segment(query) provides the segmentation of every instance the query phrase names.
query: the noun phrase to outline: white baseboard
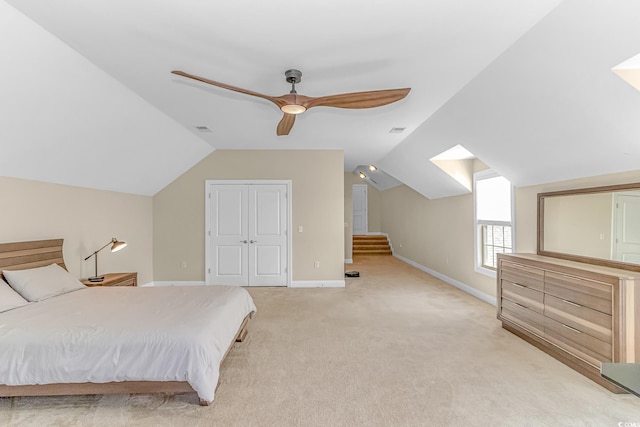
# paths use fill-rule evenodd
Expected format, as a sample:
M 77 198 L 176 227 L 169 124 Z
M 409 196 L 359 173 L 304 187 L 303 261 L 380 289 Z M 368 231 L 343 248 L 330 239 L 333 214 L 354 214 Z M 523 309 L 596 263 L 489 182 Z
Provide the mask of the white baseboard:
M 197 286 L 201 286 L 205 285 L 205 281 L 153 281 L 141 286 Z
M 317 281 L 292 281 L 290 288 L 308 288 L 329 287 L 336 288 L 341 287 L 345 287 L 345 280 L 319 280 Z
M 345 259 L 345 264 L 353 264 L 353 259 Z
M 470 286 L 449 277 L 429 268 L 415 262 L 399 255 L 395 254 L 393 256 L 435 277 L 477 298 L 496 307 L 496 298 L 478 290 Z

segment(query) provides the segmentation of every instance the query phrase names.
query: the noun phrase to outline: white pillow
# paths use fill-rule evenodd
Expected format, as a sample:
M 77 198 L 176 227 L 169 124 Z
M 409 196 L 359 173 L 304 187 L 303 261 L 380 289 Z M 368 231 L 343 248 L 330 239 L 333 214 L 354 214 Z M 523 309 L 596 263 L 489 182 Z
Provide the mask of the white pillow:
M 0 279 L 0 312 L 5 311 L 28 304 L 28 301 L 23 298 L 4 281 L 5 280 Z
M 65 269 L 55 263 L 48 266 L 22 270 L 13 270 L 15 271 L 4 270 L 3 274 L 10 285 L 14 289 L 24 298 L 29 301 L 40 301 L 58 295 L 87 287 L 68 273 Z

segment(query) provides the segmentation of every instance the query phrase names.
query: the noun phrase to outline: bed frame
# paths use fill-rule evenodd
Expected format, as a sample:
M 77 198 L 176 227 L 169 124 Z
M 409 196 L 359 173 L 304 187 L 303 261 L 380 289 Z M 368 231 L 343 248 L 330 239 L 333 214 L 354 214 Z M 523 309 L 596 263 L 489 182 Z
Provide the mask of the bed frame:
M 97 394 L 142 394 L 161 393 L 170 394 L 190 392 L 195 392 L 188 382 L 184 381 L 126 381 L 122 382 L 96 383 L 70 383 L 31 385 L 21 385 L 17 386 L 0 384 L 0 397 L 33 396 L 74 395 Z M 66 269 L 64 262 L 62 249 L 63 239 L 54 239 L 50 240 L 43 240 L 0 244 L 0 278 L 4 278 L 2 274 L 3 269 L 17 270 L 45 266 L 55 263 Z M 242 342 L 247 334 L 247 324 L 250 316 L 246 316 L 235 336 L 235 342 Z M 200 399 L 198 403 L 202 406 L 208 406 L 211 402 Z M 231 345 L 221 360 L 225 359 L 231 348 Z

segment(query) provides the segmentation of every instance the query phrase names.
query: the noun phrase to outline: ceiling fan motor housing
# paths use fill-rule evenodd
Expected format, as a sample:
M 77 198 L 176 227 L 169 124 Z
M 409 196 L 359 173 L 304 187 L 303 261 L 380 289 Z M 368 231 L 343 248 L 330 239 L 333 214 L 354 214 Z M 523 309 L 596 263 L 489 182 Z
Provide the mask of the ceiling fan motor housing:
M 290 69 L 286 71 L 285 72 L 286 81 L 292 84 L 296 84 L 301 82 L 301 80 L 302 72 L 298 70 L 294 69 Z

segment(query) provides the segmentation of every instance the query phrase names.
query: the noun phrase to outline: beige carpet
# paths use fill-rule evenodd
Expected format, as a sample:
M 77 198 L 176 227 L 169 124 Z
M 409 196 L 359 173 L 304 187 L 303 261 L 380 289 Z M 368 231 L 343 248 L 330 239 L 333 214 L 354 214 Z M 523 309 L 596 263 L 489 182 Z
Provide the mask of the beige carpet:
M 347 269 L 360 270 L 361 278 L 347 279 L 346 289 L 250 289 L 259 311 L 250 325 L 248 339 L 234 346 L 221 368 L 221 382 L 212 407 L 198 407 L 195 393 L 168 397 L 161 395 L 138 395 L 20 398 L 0 398 L 0 425 L 42 426 L 323 426 L 618 426 L 619 422 L 640 424 L 640 398 L 629 395 L 614 395 L 501 328 L 495 317 L 495 308 L 391 257 L 362 258 Z

